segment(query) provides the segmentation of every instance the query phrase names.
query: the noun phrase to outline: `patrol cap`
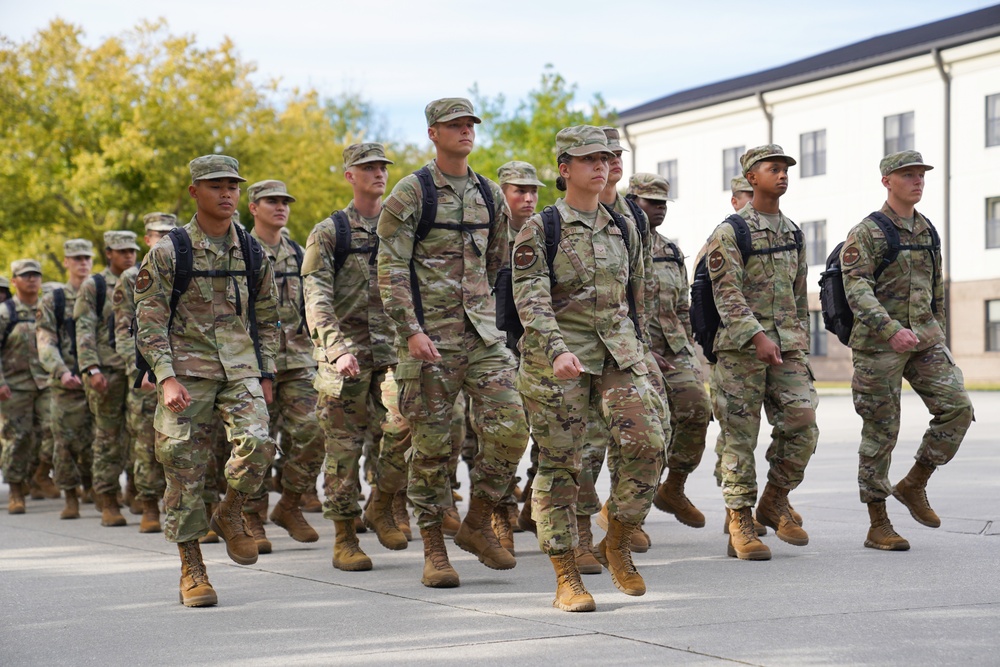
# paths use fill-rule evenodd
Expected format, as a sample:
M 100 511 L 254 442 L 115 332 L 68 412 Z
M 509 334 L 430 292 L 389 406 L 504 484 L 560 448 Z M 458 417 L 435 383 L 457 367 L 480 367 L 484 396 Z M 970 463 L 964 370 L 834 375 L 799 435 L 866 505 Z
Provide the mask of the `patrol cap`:
M 527 162 L 521 161 L 512 161 L 506 163 L 499 168 L 497 172 L 498 176 L 498 181 L 501 186 L 506 184 L 517 185 L 525 185 L 541 187 L 546 187 L 544 183 L 538 180 L 536 170 L 534 166 Z
M 344 149 L 343 153 L 344 165 L 345 170 L 353 166 L 367 163 L 378 162 L 389 165 L 395 163 L 386 157 L 383 144 L 374 142 L 368 142 L 351 145 Z
M 752 187 L 744 176 L 736 176 L 731 179 L 731 192 L 734 197 L 741 192 L 754 192 Z
M 192 181 L 231 178 L 243 182 L 247 181 L 238 174 L 239 164 L 235 158 L 224 155 L 213 154 L 199 157 L 192 160 L 189 165 Z
M 78 238 L 76 239 L 70 239 L 64 242 L 64 257 L 74 257 L 81 256 L 94 257 L 93 245 L 92 242 L 86 239 Z
M 273 196 L 287 198 L 291 203 L 297 200 L 288 193 L 284 182 L 276 180 L 264 180 L 253 184 L 247 189 L 249 202 L 253 203 L 265 197 Z
M 601 152 L 613 154 L 613 150 L 608 146 L 606 134 L 598 127 L 586 125 L 581 125 L 561 129 L 556 136 L 556 147 L 558 155 L 567 154 L 571 156 L 581 156 Z
M 11 265 L 11 273 L 12 277 L 16 277 L 30 273 L 36 273 L 40 276 L 42 272 L 40 263 L 33 259 L 20 259 L 12 262 Z
M 143 215 L 144 230 L 147 232 L 153 231 L 158 232 L 168 232 L 177 226 L 177 217 L 171 213 L 154 212 Z
M 672 201 L 669 197 L 670 185 L 666 178 L 656 174 L 640 172 L 632 175 L 629 181 L 627 195 L 632 195 L 646 199 L 662 201 Z
M 892 172 L 906 167 L 917 166 L 923 167 L 927 170 L 933 169 L 934 167 L 923 162 L 922 156 L 919 152 L 913 151 L 902 151 L 885 156 L 880 162 L 880 167 L 881 175 L 886 176 Z
M 482 119 L 475 115 L 472 103 L 468 99 L 462 98 L 443 98 L 430 102 L 425 108 L 425 115 L 428 127 L 440 122 L 446 122 L 457 118 L 466 117 L 471 117 L 475 123 L 481 123 Z
M 749 150 L 741 156 L 740 161 L 744 177 L 756 163 L 764 160 L 771 161 L 784 161 L 790 166 L 797 164 L 796 160 L 790 156 L 784 153 L 782 147 L 776 144 L 767 144 L 769 145 L 760 146 Z
M 607 138 L 608 147 L 613 151 L 622 151 L 629 152 L 620 144 L 620 135 L 618 129 L 610 126 L 601 127 Z
M 105 247 L 112 250 L 122 250 L 133 249 L 138 251 L 139 247 L 136 242 L 136 235 L 134 232 L 125 230 L 112 230 L 104 233 L 103 237 Z

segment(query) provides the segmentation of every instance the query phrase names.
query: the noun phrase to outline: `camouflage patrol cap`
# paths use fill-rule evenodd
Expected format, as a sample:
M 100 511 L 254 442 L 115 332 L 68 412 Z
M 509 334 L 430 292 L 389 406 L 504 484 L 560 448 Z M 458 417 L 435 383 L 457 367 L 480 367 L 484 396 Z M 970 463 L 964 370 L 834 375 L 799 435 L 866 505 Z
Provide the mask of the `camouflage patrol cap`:
M 156 232 L 168 232 L 177 226 L 177 217 L 173 214 L 158 212 L 154 212 L 143 215 L 144 228 L 145 232 L 155 231 Z
M 608 146 L 606 134 L 598 127 L 586 125 L 581 125 L 561 129 L 556 136 L 556 149 L 558 155 L 566 154 L 572 156 L 581 156 L 601 152 L 613 154 L 613 150 Z
M 744 176 L 736 176 L 731 179 L 731 192 L 734 197 L 741 192 L 754 192 L 752 187 Z
M 70 239 L 64 242 L 64 257 L 72 257 L 83 256 L 94 257 L 93 245 L 92 242 L 86 239 L 77 238 L 79 239 Z
M 472 104 L 468 99 L 462 98 L 443 98 L 430 102 L 425 108 L 425 115 L 428 128 L 439 122 L 446 122 L 457 118 L 466 117 L 471 117 L 475 123 L 480 123 L 483 121 L 474 114 L 474 109 Z
M 378 162 L 390 165 L 395 163 L 386 157 L 383 144 L 374 142 L 367 142 L 365 143 L 353 144 L 344 149 L 343 153 L 344 165 L 345 170 L 353 166 L 367 163 Z
M 189 165 L 192 181 L 231 178 L 243 182 L 247 181 L 238 174 L 239 164 L 235 158 L 224 155 L 213 154 L 199 157 L 192 160 Z
M 11 265 L 11 273 L 12 277 L 16 277 L 30 273 L 36 273 L 42 275 L 41 266 L 39 262 L 33 259 L 20 259 L 12 262 Z
M 138 251 L 139 247 L 136 242 L 136 235 L 134 232 L 125 230 L 112 230 L 104 233 L 103 237 L 105 248 L 113 250 L 122 250 L 133 249 Z
M 284 182 L 276 180 L 264 180 L 253 184 L 247 189 L 249 202 L 253 203 L 265 197 L 284 197 L 293 203 L 297 200 L 288 193 Z
M 629 152 L 620 144 L 620 135 L 618 129 L 610 126 L 601 127 L 607 138 L 608 147 L 613 151 L 622 151 Z
M 923 162 L 922 156 L 919 152 L 913 151 L 902 151 L 885 156 L 880 162 L 880 170 L 882 176 L 886 176 L 892 172 L 907 167 L 917 166 L 924 167 L 926 171 L 935 168 Z
M 750 149 L 740 157 L 740 161 L 744 177 L 756 163 L 764 160 L 771 161 L 784 161 L 790 166 L 797 164 L 796 160 L 790 156 L 784 153 L 782 147 L 776 144 L 770 144 Z
M 544 183 L 538 180 L 536 170 L 534 166 L 527 162 L 521 161 L 512 161 L 506 163 L 499 168 L 497 172 L 498 176 L 498 181 L 501 186 L 506 184 L 517 185 L 525 185 L 541 187 L 546 187 Z
M 629 186 L 627 191 L 627 195 L 632 195 L 646 199 L 662 201 L 672 201 L 669 197 L 670 184 L 665 178 L 657 174 L 640 172 L 632 175 L 629 181 Z

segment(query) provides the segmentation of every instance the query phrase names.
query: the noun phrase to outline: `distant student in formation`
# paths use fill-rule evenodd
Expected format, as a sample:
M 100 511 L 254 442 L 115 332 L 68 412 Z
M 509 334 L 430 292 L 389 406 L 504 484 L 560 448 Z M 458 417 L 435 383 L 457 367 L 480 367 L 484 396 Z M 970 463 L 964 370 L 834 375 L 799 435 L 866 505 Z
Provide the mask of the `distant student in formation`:
M 759 433 L 761 407 L 766 404 L 774 428 L 768 453 L 768 481 L 755 514 L 759 522 L 774 529 L 781 540 L 800 547 L 808 544 L 808 536 L 790 512 L 788 493 L 800 484 L 819 437 L 815 414 L 817 399 L 808 360 L 809 322 L 806 285 L 807 264 L 799 230 L 779 209 L 779 200 L 788 188 L 788 169 L 797 162 L 774 143 L 750 149 L 740 158 L 743 174 L 753 188 L 753 199 L 738 212 L 750 236 L 751 250 L 744 262 L 734 226 L 723 221 L 710 236 L 705 252 L 714 298 L 722 322 L 713 345 L 719 360 L 714 367 L 721 425 L 726 434 L 722 457 L 723 496 L 730 513 L 728 555 L 743 559 L 770 560 L 770 549 L 761 542 L 754 527 L 752 509 L 757 500 L 757 481 L 754 454 Z
M 840 254 L 845 292 L 855 318 L 849 341 L 853 357 L 852 390 L 856 412 L 863 418 L 858 477 L 861 501 L 868 506 L 871 523 L 864 546 L 884 550 L 908 550 L 909 542 L 896 533 L 887 515 L 885 500 L 890 494 L 904 504 L 918 523 L 936 529 L 942 522 L 929 503 L 925 489 L 932 473 L 954 457 L 974 417 L 972 404 L 964 386 L 963 376 L 945 342 L 946 319 L 940 246 L 931 222 L 914 208 L 922 197 L 926 172 L 932 169 L 917 151 L 905 151 L 885 156 L 880 163 L 881 180 L 888 198 L 880 210 L 869 215 L 849 232 Z M 921 398 L 933 417 L 916 453 L 913 468 L 893 487 L 889 481 L 890 460 L 899 434 L 901 385 L 904 377 Z M 887 230 L 899 237 L 899 253 L 892 262 L 884 263 L 889 247 Z

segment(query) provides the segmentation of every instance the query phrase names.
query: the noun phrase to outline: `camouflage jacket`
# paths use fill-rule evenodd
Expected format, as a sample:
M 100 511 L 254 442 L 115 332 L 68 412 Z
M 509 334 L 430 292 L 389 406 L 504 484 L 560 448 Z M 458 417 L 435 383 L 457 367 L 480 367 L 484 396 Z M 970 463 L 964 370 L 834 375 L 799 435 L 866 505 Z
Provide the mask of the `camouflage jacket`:
M 77 352 L 79 367 L 84 370 L 93 366 L 115 369 L 125 369 L 125 363 L 122 357 L 112 345 L 113 326 L 109 327 L 113 322 L 113 291 L 119 279 L 106 267 L 101 273 L 106 282 L 106 293 L 102 313 L 96 314 L 96 283 L 92 274 L 82 284 L 74 306 L 74 318 L 76 322 Z
M 569 351 L 578 357 L 586 374 L 603 375 L 606 356 L 610 353 L 620 368 L 626 369 L 643 361 L 644 349 L 629 315 L 626 286 L 631 277 L 638 314 L 642 317 L 644 273 L 641 242 L 634 224 L 627 226 L 630 236 L 628 253 L 620 231 L 603 207 L 599 208 L 594 228 L 560 199 L 554 204 L 562 220 L 562 234 L 553 263 L 554 284 L 550 278 L 543 224 L 540 213 L 532 216 L 518 232 L 512 257 L 514 296 L 525 333 L 521 340 L 522 363 L 520 375 L 551 375 L 551 363 L 561 354 Z
M 247 283 L 243 275 L 212 277 L 192 277 L 189 287 L 180 299 L 169 331 L 169 301 L 173 283 L 175 264 L 173 245 L 168 237 L 163 237 L 145 257 L 136 278 L 135 294 L 138 328 L 136 337 L 137 345 L 160 382 L 173 376 L 187 376 L 229 381 L 276 373 L 275 358 L 279 340 L 276 290 L 269 261 L 262 261 L 257 284 L 256 313 L 263 369 L 258 366 L 254 345 L 248 330 Z M 194 271 L 220 270 L 241 273 L 246 267 L 233 223 L 222 248 L 216 247 L 201 229 L 195 216 L 185 227 L 191 238 Z
M 36 318 L 36 340 L 40 363 L 50 378 L 50 386 L 61 386 L 61 376 L 69 371 L 79 374 L 76 359 L 73 353 L 74 339 L 72 333 L 74 309 L 78 291 L 68 283 L 55 288 L 63 290 L 65 298 L 64 318 L 62 332 L 57 332 L 53 290 L 46 293 L 40 298 Z
M 714 344 L 715 350 L 739 350 L 747 346 L 754 335 L 763 330 L 782 350 L 809 350 L 809 320 L 807 300 L 807 266 L 804 247 L 797 252 L 790 250 L 771 254 L 751 255 L 744 267 L 732 225 L 722 222 L 709 238 L 705 252 L 715 300 L 722 321 Z M 748 222 L 753 249 L 793 245 L 796 226 L 781 212 L 776 230 L 749 203 L 737 213 Z
M 386 313 L 396 325 L 397 345 L 405 347 L 407 338 L 417 333 L 425 332 L 439 349 L 457 350 L 461 348 L 466 321 L 470 322 L 487 346 L 503 341 L 506 337 L 496 328 L 495 307 L 492 289 L 497 273 L 509 260 L 509 214 L 503 193 L 495 183 L 488 181 L 495 204 L 495 222 L 491 229 L 477 229 L 464 232 L 454 229 L 432 228 L 427 237 L 414 248 L 415 235 L 422 208 L 422 191 L 417 177 L 412 174 L 402 178 L 385 202 L 377 227 L 380 243 L 378 257 L 379 284 Z M 489 215 L 475 175 L 470 168 L 464 193 L 456 193 L 438 168 L 434 160 L 429 166 L 438 190 L 437 223 L 488 224 Z M 425 318 L 422 326 L 418 319 L 411 289 L 410 266 L 412 256 Z
M 895 261 L 884 270 L 876 283 L 873 274 L 885 254 L 888 245 L 883 232 L 871 218 L 867 217 L 850 231 L 841 252 L 844 285 L 847 298 L 855 319 L 849 342 L 850 348 L 872 351 L 891 351 L 889 339 L 905 327 L 912 330 L 919 340 L 916 350 L 926 349 L 945 340 L 946 321 L 940 252 L 935 253 L 933 260 L 930 252 L 921 250 L 901 250 Z M 901 219 L 886 203 L 881 210 L 894 224 L 899 232 L 901 245 L 931 245 L 932 240 L 929 226 L 923 216 L 915 211 L 912 231 L 907 229 Z M 936 314 L 932 310 L 932 297 L 936 303 Z
M 655 312 L 650 301 L 652 290 L 654 286 L 651 281 L 655 278 L 652 263 L 651 230 L 648 217 L 640 210 L 643 219 L 642 226 L 645 230 L 645 234 L 640 234 L 640 240 L 642 245 L 643 273 L 645 277 L 644 290 L 646 302 L 643 309 L 643 315 L 640 321 L 643 333 L 643 339 L 648 348 L 650 322 L 649 318 L 653 316 Z M 638 231 L 639 223 L 633 215 L 631 210 L 624 197 L 618 195 L 613 208 L 616 212 L 624 216 Z
M 15 294 L 10 297 L 15 307 L 17 321 L 0 350 L 0 387 L 5 384 L 13 390 L 27 391 L 44 389 L 48 384 L 48 378 L 39 360 L 36 336 L 36 308 L 22 303 Z M 6 331 L 10 320 L 8 308 L 4 305 L 0 305 L 0 337 Z
M 279 372 L 293 369 L 315 367 L 316 363 L 313 359 L 313 344 L 301 313 L 300 307 L 304 298 L 303 283 L 291 240 L 282 235 L 279 245 L 273 248 L 265 243 L 260 242 L 270 261 L 278 294 L 278 314 L 281 326 L 279 346 L 276 358 L 276 367 Z M 260 241 L 259 237 L 252 231 L 252 235 Z
M 690 315 L 690 287 L 683 254 L 675 245 L 672 249 L 664 237 L 654 231 L 651 235 L 651 255 L 654 275 L 646 283 L 651 286 L 652 294 L 647 294 L 647 303 L 650 307 L 649 320 L 650 348 L 661 355 L 676 355 L 686 349 L 694 355 Z
M 115 321 L 115 333 L 116 347 L 125 364 L 126 373 L 131 383 L 135 379 L 137 372 L 135 360 L 135 331 L 132 327 L 136 312 L 134 297 L 136 277 L 139 271 L 139 266 L 133 266 L 122 273 L 119 277 L 112 296 L 112 305 Z
M 382 369 L 395 364 L 397 359 L 394 344 L 395 331 L 392 322 L 384 311 L 379 291 L 377 267 L 370 263 L 369 253 L 349 253 L 339 272 L 335 270 L 336 226 L 331 217 L 315 225 L 308 240 L 302 269 L 306 296 L 306 312 L 313 338 L 315 358 L 320 361 L 318 387 L 337 374 L 334 363 L 341 355 L 353 354 L 362 368 Z M 345 209 L 351 229 L 351 248 L 370 247 L 376 240 L 375 229 L 370 228 L 351 202 Z

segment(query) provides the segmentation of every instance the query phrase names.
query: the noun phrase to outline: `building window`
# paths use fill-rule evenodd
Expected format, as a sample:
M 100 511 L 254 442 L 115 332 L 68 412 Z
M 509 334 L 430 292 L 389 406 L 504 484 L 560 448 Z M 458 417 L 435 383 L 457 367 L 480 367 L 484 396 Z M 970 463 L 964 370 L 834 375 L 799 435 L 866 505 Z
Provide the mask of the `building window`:
M 1000 351 L 1000 300 L 991 300 L 986 302 L 986 351 Z
M 827 332 L 825 329 L 822 315 L 822 311 L 810 311 L 810 356 L 827 356 Z
M 914 149 L 914 112 L 884 117 L 884 156 L 899 152 Z
M 802 178 L 826 174 L 826 139 L 825 130 L 811 132 L 800 134 L 800 167 Z
M 1000 93 L 986 97 L 986 147 L 1000 145 Z
M 1000 248 L 1000 197 L 986 199 L 986 248 Z
M 668 181 L 670 185 L 670 194 L 671 198 L 676 199 L 679 193 L 678 180 L 678 161 L 675 159 L 657 163 L 657 173 Z
M 807 263 L 809 265 L 825 265 L 827 257 L 826 226 L 826 220 L 807 222 L 801 224 L 805 242 Z
M 745 146 L 723 149 L 723 190 L 728 191 L 731 189 L 731 179 L 742 175 L 742 168 L 740 162 L 740 157 L 745 151 Z

